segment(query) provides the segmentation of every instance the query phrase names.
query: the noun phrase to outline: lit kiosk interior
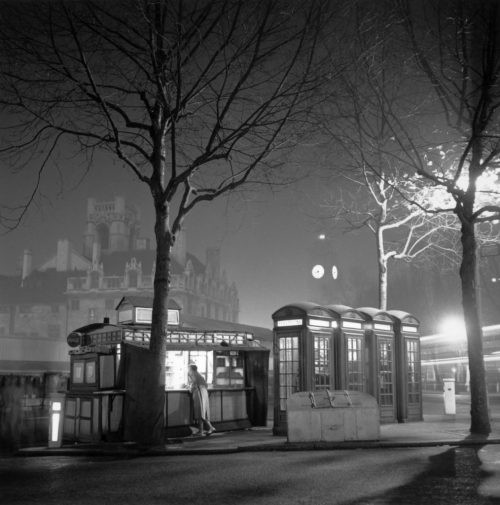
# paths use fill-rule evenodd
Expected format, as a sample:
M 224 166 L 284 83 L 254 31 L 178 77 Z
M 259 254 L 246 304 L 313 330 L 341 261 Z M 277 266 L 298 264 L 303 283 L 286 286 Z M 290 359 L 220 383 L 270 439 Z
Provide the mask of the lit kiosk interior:
M 167 436 L 190 435 L 193 423 L 191 395 L 186 388 L 188 365 L 194 363 L 209 385 L 211 420 L 219 431 L 267 424 L 267 401 L 269 350 L 256 339 L 249 326 L 187 316 L 181 318 L 179 305 L 169 302 L 167 339 L 165 401 Z M 70 353 L 71 368 L 70 385 L 66 398 L 63 436 L 65 441 L 77 442 L 111 440 L 123 440 L 127 430 L 126 411 L 132 406 L 127 404 L 127 385 L 134 375 L 127 368 L 127 355 L 135 349 L 149 345 L 152 308 L 152 299 L 145 297 L 124 297 L 118 305 L 118 324 L 98 323 L 79 328 L 68 336 L 68 344 L 74 348 Z
M 400 310 L 389 310 L 387 311 L 394 321 L 396 361 L 396 381 L 398 385 L 397 394 L 397 420 L 401 423 L 406 422 L 421 421 L 423 417 L 421 375 L 421 354 L 420 345 L 419 322 L 417 318 L 411 314 Z
M 309 302 L 300 302 L 287 305 L 276 311 L 272 316 L 274 323 L 274 368 L 275 372 L 274 407 L 274 419 L 273 434 L 278 435 L 287 434 L 287 414 L 286 410 L 287 400 L 292 394 L 303 391 L 311 391 L 345 389 L 364 391 L 366 376 L 364 358 L 364 318 L 357 310 L 341 305 L 333 305 L 325 307 Z

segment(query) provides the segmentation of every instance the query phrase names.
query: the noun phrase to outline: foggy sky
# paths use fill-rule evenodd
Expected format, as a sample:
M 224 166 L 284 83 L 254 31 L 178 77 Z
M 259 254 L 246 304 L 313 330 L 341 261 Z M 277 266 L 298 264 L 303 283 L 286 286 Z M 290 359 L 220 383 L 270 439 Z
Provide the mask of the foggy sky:
M 271 314 L 285 304 L 311 298 L 310 283 L 311 255 L 318 233 L 328 229 L 327 224 L 316 218 L 318 211 L 316 207 L 324 197 L 317 179 L 311 177 L 292 186 L 277 189 L 263 188 L 233 195 L 229 198 L 200 205 L 186 220 L 188 250 L 204 262 L 206 247 L 219 247 L 221 251 L 221 262 L 229 281 L 234 281 L 239 291 L 241 323 L 268 327 L 272 325 Z M 139 182 L 125 169 L 106 160 L 96 160 L 90 173 L 84 176 L 77 165 L 64 169 L 64 177 L 54 168 L 50 171 L 42 189 L 45 198 L 38 198 L 19 228 L 0 237 L 0 273 L 6 275 L 19 273 L 19 264 L 24 248 L 32 251 L 34 269 L 55 254 L 58 239 L 68 238 L 76 250 L 81 253 L 86 216 L 87 198 L 93 197 L 100 201 L 112 201 L 116 195 L 123 195 L 128 203 L 137 205 L 141 214 L 141 235 L 153 239 L 153 213 L 151 197 L 145 185 Z M 366 271 L 366 276 L 376 279 L 372 236 L 343 235 L 339 232 L 333 233 L 330 225 L 329 235 L 332 239 L 332 258 L 345 278 L 353 268 Z M 0 193 L 5 200 L 19 203 L 29 192 L 30 186 L 25 173 L 18 176 L 3 177 Z

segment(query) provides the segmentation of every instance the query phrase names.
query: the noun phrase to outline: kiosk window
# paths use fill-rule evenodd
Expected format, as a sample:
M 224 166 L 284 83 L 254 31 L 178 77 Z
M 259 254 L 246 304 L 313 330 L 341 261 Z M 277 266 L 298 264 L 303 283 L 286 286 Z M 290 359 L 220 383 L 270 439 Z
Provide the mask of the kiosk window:
M 196 363 L 198 371 L 205 379 L 209 386 L 213 380 L 213 351 L 183 350 L 168 350 L 166 354 L 165 389 L 184 389 L 188 381 L 188 369 L 189 363 Z
M 418 355 L 418 342 L 415 340 L 406 340 L 407 366 L 407 376 L 408 398 L 408 403 L 420 403 L 420 373 L 419 375 L 420 365 Z
M 314 384 L 316 389 L 322 389 L 329 388 L 330 384 L 330 364 L 331 360 L 330 355 L 330 340 L 328 336 L 314 335 Z
M 284 411 L 286 410 L 286 399 L 292 394 L 299 391 L 299 362 L 298 337 L 281 337 L 279 340 L 279 363 L 280 409 Z
M 96 374 L 95 376 L 96 365 L 94 361 L 87 361 L 85 364 L 85 382 L 88 383 L 95 383 L 96 381 Z
M 347 383 L 348 389 L 360 391 L 364 391 L 364 386 L 363 347 L 362 338 L 357 336 L 348 336 L 347 341 Z
M 243 358 L 238 351 L 220 351 L 215 353 L 215 385 L 229 387 L 244 387 L 244 371 Z
M 84 377 L 84 362 L 82 361 L 74 361 L 73 364 L 73 375 L 72 379 L 73 383 L 83 383 Z

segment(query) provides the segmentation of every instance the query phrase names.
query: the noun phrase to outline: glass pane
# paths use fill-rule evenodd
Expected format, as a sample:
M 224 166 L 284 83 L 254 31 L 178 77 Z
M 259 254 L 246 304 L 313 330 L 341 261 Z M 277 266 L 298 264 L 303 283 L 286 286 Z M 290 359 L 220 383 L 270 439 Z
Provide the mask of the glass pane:
M 96 382 L 95 371 L 95 362 L 93 361 L 87 361 L 85 365 L 85 382 L 88 383 L 94 383 Z
M 347 343 L 348 352 L 347 371 L 347 385 L 348 389 L 363 391 L 364 389 L 364 375 L 362 345 L 362 338 L 358 336 L 348 336 Z
M 84 377 L 84 362 L 82 361 L 75 361 L 73 364 L 73 382 L 76 383 L 83 383 Z
M 328 336 L 314 335 L 314 385 L 316 389 L 322 389 L 329 388 L 331 383 L 330 372 L 330 339 Z
M 299 386 L 298 337 L 282 337 L 279 339 L 280 359 L 279 367 L 280 401 L 280 410 L 286 410 L 286 399 L 293 393 L 297 391 Z

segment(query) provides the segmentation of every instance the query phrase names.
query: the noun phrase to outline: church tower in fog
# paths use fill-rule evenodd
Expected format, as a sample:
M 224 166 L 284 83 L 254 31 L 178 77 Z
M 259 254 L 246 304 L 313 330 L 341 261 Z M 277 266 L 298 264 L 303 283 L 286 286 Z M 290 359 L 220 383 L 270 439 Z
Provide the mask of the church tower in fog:
M 113 201 L 103 202 L 98 202 L 93 198 L 88 198 L 87 211 L 86 227 L 84 235 L 84 256 L 91 258 L 96 255 L 96 249 L 101 253 L 108 253 L 133 250 L 136 246 L 136 242 L 140 231 L 140 212 L 135 206 L 131 206 L 125 203 L 125 199 L 121 196 L 116 196 Z

